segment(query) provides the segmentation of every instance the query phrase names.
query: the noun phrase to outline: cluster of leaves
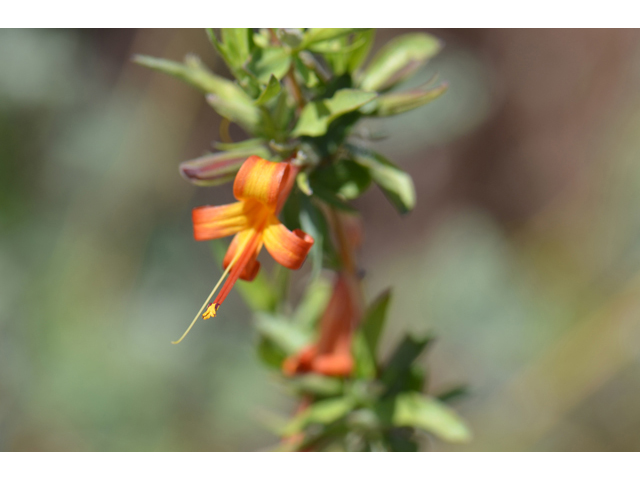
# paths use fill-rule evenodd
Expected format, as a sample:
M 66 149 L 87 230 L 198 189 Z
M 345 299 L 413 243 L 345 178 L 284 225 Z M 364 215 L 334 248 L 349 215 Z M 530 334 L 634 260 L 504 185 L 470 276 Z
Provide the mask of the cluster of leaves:
M 282 268 L 272 283 L 261 274 L 252 282 L 238 286 L 251 307 L 258 312 L 259 352 L 265 362 L 279 370 L 284 359 L 313 341 L 319 316 L 326 306 L 331 288 L 320 275 L 323 268 L 342 269 L 340 256 L 336 254 L 326 213 L 333 211 L 356 213 L 349 202 L 362 194 L 374 183 L 401 214 L 414 208 L 415 192 L 411 176 L 369 146 L 376 139 L 356 125 L 363 118 L 395 116 L 426 104 L 445 92 L 447 84 L 437 84 L 434 78 L 417 88 L 403 91 L 396 88 L 441 50 L 441 41 L 425 33 L 408 33 L 395 38 L 366 62 L 375 38 L 373 29 L 222 29 L 218 34 L 210 29 L 207 35 L 235 80 L 212 73 L 195 55 L 187 56 L 183 63 L 137 55 L 135 62 L 174 76 L 205 92 L 208 103 L 224 118 L 242 127 L 250 138 L 236 143 L 216 143 L 217 152 L 181 163 L 181 175 L 199 186 L 211 186 L 231 181 L 246 158 L 254 154 L 273 161 L 289 160 L 299 167 L 296 183 L 282 212 L 283 222 L 290 228 L 302 228 L 316 240 L 310 254 L 313 265 L 312 280 L 303 300 L 291 316 L 282 315 L 288 274 Z M 304 439 L 294 446 L 298 449 L 332 448 L 337 442 L 347 449 L 384 450 L 416 450 L 415 428 L 425 430 L 447 441 L 463 441 L 470 435 L 465 425 L 441 398 L 421 394 L 426 387 L 425 375 L 414 362 L 432 340 L 428 338 L 405 337 L 386 362 L 377 361 L 376 352 L 390 297 L 387 292 L 372 304 L 356 331 L 353 349 L 356 367 L 351 379 L 340 379 L 308 374 L 285 380 L 300 397 L 311 400 L 310 406 L 279 432 L 286 437 Z
M 310 400 L 310 406 L 302 411 L 289 423 L 276 429 L 278 433 L 294 441 L 283 444 L 285 448 L 299 450 L 335 449 L 355 451 L 414 451 L 418 450 L 417 431 L 425 431 L 447 442 L 466 442 L 470 437 L 469 430 L 463 421 L 446 403 L 464 394 L 464 388 L 456 387 L 434 396 L 422 394 L 428 387 L 427 375 L 417 361 L 433 342 L 432 336 L 407 335 L 398 344 L 385 361 L 378 361 L 377 351 L 392 294 L 388 291 L 380 295 L 368 308 L 356 333 L 352 348 L 355 366 L 353 375 L 347 379 L 328 377 L 311 373 L 285 380 L 287 386 L 297 395 Z M 311 284 L 302 300 L 290 317 L 262 312 L 258 317 L 258 329 L 263 335 L 260 352 L 265 362 L 278 369 L 284 358 L 299 351 L 313 339 L 313 333 L 326 304 L 331 288 L 327 280 L 319 279 Z

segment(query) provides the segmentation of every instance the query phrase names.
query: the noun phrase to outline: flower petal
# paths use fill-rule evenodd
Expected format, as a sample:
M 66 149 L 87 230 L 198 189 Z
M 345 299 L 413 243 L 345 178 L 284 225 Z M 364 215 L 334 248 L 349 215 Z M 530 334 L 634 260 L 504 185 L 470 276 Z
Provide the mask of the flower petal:
M 245 230 L 235 235 L 227 251 L 223 260 L 223 269 L 226 269 L 237 253 L 239 246 L 245 245 L 249 236 L 253 234 L 253 231 L 249 230 Z M 260 263 L 256 259 L 262 246 L 261 243 L 247 262 L 242 271 L 239 278 L 246 281 L 252 281 L 257 274 L 260 268 Z
M 274 217 L 273 217 L 269 225 L 264 231 L 263 238 L 265 247 L 276 261 L 287 268 L 293 269 L 297 269 L 301 267 L 309 251 L 314 244 L 314 240 L 312 237 L 301 230 L 297 229 L 292 232 L 288 229 Z
M 234 196 L 239 200 L 253 199 L 275 210 L 282 187 L 286 185 L 289 172 L 289 164 L 283 162 L 279 163 L 268 161 L 257 156 L 253 155 L 246 160 L 240 169 L 234 181 Z
M 196 240 L 208 240 L 220 238 L 235 234 L 249 226 L 252 217 L 259 206 L 256 202 L 236 202 L 236 203 L 220 206 L 206 206 L 194 208 L 192 212 L 192 217 L 194 229 L 194 236 Z

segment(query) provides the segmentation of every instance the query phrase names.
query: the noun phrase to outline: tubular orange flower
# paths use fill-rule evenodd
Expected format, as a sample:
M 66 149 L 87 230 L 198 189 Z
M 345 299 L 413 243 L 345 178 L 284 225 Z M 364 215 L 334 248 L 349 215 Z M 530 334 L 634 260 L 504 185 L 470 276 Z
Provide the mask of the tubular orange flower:
M 321 320 L 320 331 L 320 337 L 317 343 L 305 348 L 297 354 L 286 359 L 282 366 L 283 372 L 288 375 L 293 375 L 299 373 L 314 372 L 329 376 L 347 376 L 351 374 L 353 367 L 353 361 L 351 351 L 351 341 L 354 325 L 357 320 L 358 315 L 347 275 L 341 274 L 336 281 L 332 295 Z
M 250 281 L 254 279 L 260 267 L 257 257 L 263 245 L 277 262 L 290 269 L 300 268 L 314 242 L 313 238 L 299 229 L 290 232 L 276 217 L 285 202 L 295 180 L 296 169 L 287 162 L 276 163 L 268 161 L 257 156 L 251 156 L 243 164 L 235 178 L 233 190 L 238 202 L 221 206 L 204 206 L 193 209 L 192 216 L 195 239 L 199 241 L 217 239 L 231 235 L 235 235 L 223 260 L 224 273 L 210 294 L 191 324 L 180 339 L 173 344 L 179 343 L 188 333 L 200 314 L 204 310 L 203 319 L 215 317 L 216 313 L 238 279 Z M 213 303 L 208 303 L 227 275 L 229 276 Z

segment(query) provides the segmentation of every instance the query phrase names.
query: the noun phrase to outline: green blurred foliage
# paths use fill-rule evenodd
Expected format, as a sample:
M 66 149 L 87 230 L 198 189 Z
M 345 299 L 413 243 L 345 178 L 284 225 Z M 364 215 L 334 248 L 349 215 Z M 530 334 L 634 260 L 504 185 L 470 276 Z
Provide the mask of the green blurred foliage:
M 175 59 L 192 50 L 219 76 L 229 79 L 201 32 L 95 32 L 15 30 L 0 32 L 0 265 L 0 446 L 4 450 L 257 450 L 277 443 L 269 428 L 282 427 L 294 408 L 285 387 L 266 378 L 253 346 L 258 342 L 246 308 L 234 292 L 225 305 L 229 318 L 207 323 L 179 349 L 170 344 L 220 273 L 211 258 L 210 248 L 191 239 L 189 208 L 204 203 L 227 203 L 231 190 L 198 192 L 177 175 L 177 161 L 206 155 L 217 118 L 208 116 L 199 95 L 160 75 L 145 75 L 127 60 L 135 52 Z M 640 338 L 638 316 L 639 220 L 634 208 L 640 195 L 637 130 L 640 125 L 636 47 L 625 58 L 627 86 L 604 84 L 623 93 L 621 104 L 605 97 L 609 112 L 582 140 L 592 154 L 555 197 L 545 190 L 545 205 L 513 225 L 495 215 L 494 207 L 470 197 L 432 204 L 431 184 L 455 192 L 446 175 L 463 167 L 459 161 L 471 135 L 484 136 L 503 100 L 496 93 L 503 83 L 532 79 L 524 98 L 538 99 L 541 92 L 559 105 L 567 91 L 549 80 L 532 53 L 510 71 L 498 71 L 477 50 L 454 41 L 402 89 L 428 92 L 431 86 L 420 87 L 437 70 L 450 90 L 430 106 L 394 118 L 382 128 L 373 114 L 357 132 L 369 139 L 386 136 L 376 148 L 413 174 L 417 192 L 414 213 L 396 221 L 383 197 L 363 184 L 346 180 L 342 172 L 325 172 L 323 182 L 340 185 L 342 197 L 362 208 L 368 234 L 362 258 L 367 292 L 373 296 L 393 284 L 395 293 L 377 350 L 385 363 L 409 329 L 417 341 L 433 330 L 439 334 L 429 353 L 414 360 L 432 370 L 429 379 L 410 374 L 406 386 L 427 386 L 441 402 L 416 403 L 409 389 L 392 415 L 388 405 L 365 406 L 373 393 L 359 383 L 348 390 L 357 408 L 342 422 L 345 405 L 335 404 L 315 414 L 335 432 L 345 432 L 346 424 L 361 433 L 346 439 L 354 450 L 361 447 L 362 432 L 375 432 L 383 419 L 397 422 L 389 441 L 399 450 L 419 448 L 483 450 L 637 450 L 640 421 L 637 344 Z M 458 446 L 411 433 L 402 425 L 410 421 L 447 430 L 448 408 L 435 427 L 429 413 L 452 401 L 475 433 L 469 445 Z M 358 31 L 347 56 L 337 54 L 344 46 L 340 37 L 320 39 L 313 49 L 335 55 L 331 65 L 346 72 L 361 68 L 366 51 L 378 52 L 382 43 Z M 246 76 L 245 88 L 252 90 L 252 108 L 279 102 L 279 93 L 252 83 L 262 73 L 258 64 Z M 329 378 L 301 378 L 295 388 L 331 399 L 345 387 Z M 311 318 L 325 300 L 321 287 L 313 298 L 297 303 L 300 318 Z M 553 42 L 553 51 L 572 59 L 592 57 L 594 48 L 571 50 L 568 42 Z M 305 86 L 312 89 L 322 81 L 300 57 L 297 62 Z M 511 188 L 524 198 L 525 187 L 501 176 L 491 188 Z M 507 97 L 518 109 L 539 108 L 541 101 Z M 546 159 L 532 154 L 531 183 L 542 182 L 537 169 Z M 518 136 L 512 131 L 497 137 L 501 145 L 511 145 Z M 281 41 L 299 49 L 300 39 L 293 32 Z M 470 385 L 463 401 L 456 397 L 461 380 Z M 103 46 L 119 40 L 125 46 L 120 54 Z M 500 45 L 518 44 L 506 31 Z M 390 449 L 389 445 L 371 440 L 371 449 Z M 547 110 L 534 110 L 548 123 Z M 583 68 L 580 78 L 597 74 Z M 426 221 L 434 208 L 438 221 Z M 312 274 L 310 261 L 301 276 Z M 235 141 L 243 135 L 231 128 Z

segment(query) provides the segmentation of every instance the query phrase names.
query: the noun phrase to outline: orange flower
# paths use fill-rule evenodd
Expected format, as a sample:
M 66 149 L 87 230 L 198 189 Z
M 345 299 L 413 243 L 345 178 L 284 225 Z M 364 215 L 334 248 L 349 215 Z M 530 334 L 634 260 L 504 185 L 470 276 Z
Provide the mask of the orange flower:
M 307 347 L 297 354 L 285 360 L 282 366 L 284 374 L 291 375 L 299 373 L 314 372 L 329 376 L 347 376 L 351 374 L 353 367 L 353 360 L 351 352 L 351 340 L 354 327 L 358 317 L 357 307 L 353 299 L 353 287 L 346 275 L 342 274 L 337 278 L 332 295 L 321 320 L 320 331 L 320 338 L 316 344 Z
M 210 240 L 235 235 L 223 260 L 225 271 L 187 330 L 179 340 L 172 343 L 178 343 L 184 338 L 207 305 L 203 318 L 214 317 L 238 278 L 249 281 L 255 279 L 260 267 L 257 257 L 263 245 L 277 262 L 290 269 L 300 268 L 314 242 L 313 238 L 299 229 L 290 231 L 277 219 L 277 215 L 284 204 L 295 180 L 296 169 L 287 162 L 271 162 L 256 156 L 251 156 L 244 163 L 236 175 L 233 191 L 238 202 L 221 206 L 204 206 L 193 209 L 192 216 L 194 228 L 194 236 L 196 240 Z M 230 275 L 213 303 L 207 304 L 227 275 Z

